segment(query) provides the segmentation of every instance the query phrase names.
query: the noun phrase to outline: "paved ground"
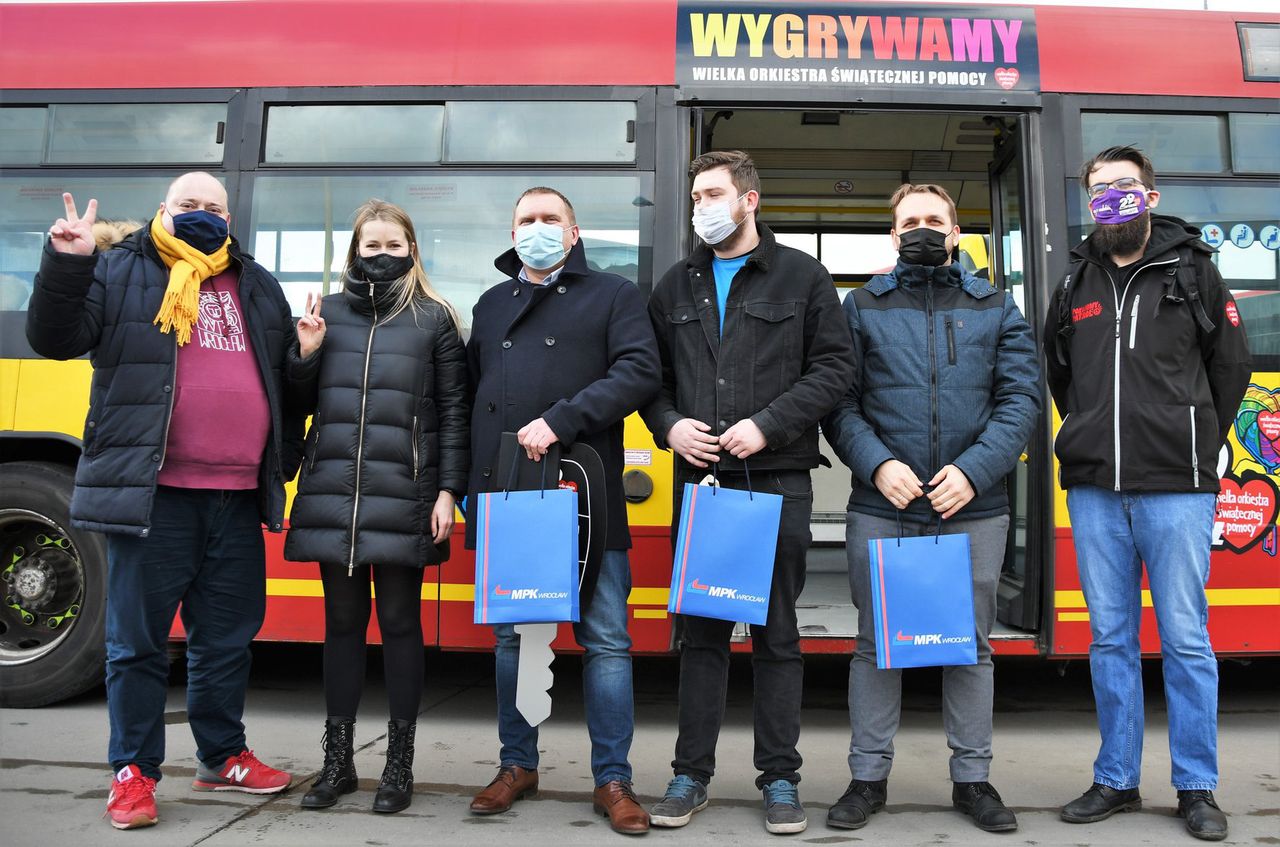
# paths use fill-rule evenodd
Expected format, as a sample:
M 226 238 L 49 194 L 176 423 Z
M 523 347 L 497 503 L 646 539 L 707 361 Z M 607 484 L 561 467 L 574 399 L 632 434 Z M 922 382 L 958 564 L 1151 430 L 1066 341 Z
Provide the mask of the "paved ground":
M 50 709 L 0 711 L 0 828 L 3 844 L 304 845 L 476 844 L 564 845 L 622 843 L 590 809 L 589 756 L 575 659 L 558 659 L 554 714 L 542 731 L 542 794 L 505 815 L 482 818 L 467 814 L 468 797 L 492 776 L 497 751 L 490 656 L 430 654 L 427 693 L 419 723 L 416 797 L 412 808 L 395 816 L 373 816 L 368 809 L 385 754 L 385 701 L 377 672 L 373 673 L 358 727 L 360 791 L 327 812 L 299 811 L 301 783 L 319 769 L 323 715 L 318 649 L 308 646 L 260 647 L 249 705 L 250 743 L 264 759 L 297 774 L 294 789 L 273 798 L 192 793 L 187 788 L 196 764 L 179 681 L 171 689 L 167 720 L 169 757 L 159 790 L 161 825 L 151 829 L 117 834 L 100 818 L 107 787 L 105 697 L 99 690 Z M 1148 667 L 1145 810 L 1094 825 L 1070 826 L 1057 820 L 1058 807 L 1088 786 L 1096 739 L 1086 666 L 1078 662 L 1065 667 L 1004 659 L 997 670 L 996 759 L 991 779 L 1020 817 L 1020 830 L 1010 835 L 984 835 L 951 808 L 935 671 L 917 671 L 910 680 L 887 809 L 860 832 L 827 829 L 824 812 L 846 785 L 847 716 L 844 707 L 845 663 L 826 658 L 808 663 L 802 752 L 806 761 L 801 791 L 810 815 L 810 829 L 790 840 L 808 844 L 981 845 L 1158 845 L 1194 843 L 1175 816 L 1158 666 Z M 1230 813 L 1231 844 L 1280 844 L 1280 663 L 1224 664 L 1221 716 L 1222 805 Z M 751 762 L 750 668 L 736 662 L 711 807 L 684 830 L 654 830 L 645 840 L 669 844 L 774 844 L 778 839 L 764 832 Z M 647 803 L 665 787 L 674 736 L 676 664 L 670 659 L 637 662 L 636 788 Z

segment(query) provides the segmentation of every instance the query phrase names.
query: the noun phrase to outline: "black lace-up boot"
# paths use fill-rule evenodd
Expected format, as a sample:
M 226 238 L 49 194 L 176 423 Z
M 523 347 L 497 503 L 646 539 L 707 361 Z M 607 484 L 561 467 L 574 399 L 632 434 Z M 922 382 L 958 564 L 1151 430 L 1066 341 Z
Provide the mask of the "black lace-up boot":
M 412 802 L 413 780 L 412 767 L 414 756 L 414 743 L 416 723 L 403 720 L 390 720 L 386 764 L 373 804 L 373 811 L 383 813 L 398 812 L 408 807 Z
M 333 806 L 341 795 L 353 792 L 357 789 L 358 780 L 354 765 L 354 718 L 330 716 L 327 720 L 322 745 L 324 752 L 324 765 L 310 788 L 301 800 L 301 807 L 305 809 L 321 809 Z

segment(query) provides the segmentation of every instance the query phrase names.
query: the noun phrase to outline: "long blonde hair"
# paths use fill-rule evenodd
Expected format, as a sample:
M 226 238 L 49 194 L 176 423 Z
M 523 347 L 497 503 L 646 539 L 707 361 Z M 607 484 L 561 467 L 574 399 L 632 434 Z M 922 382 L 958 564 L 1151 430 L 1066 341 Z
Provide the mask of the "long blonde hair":
M 390 320 L 406 308 L 417 310 L 420 298 L 437 302 L 445 309 L 456 329 L 461 332 L 462 326 L 458 313 L 451 304 L 434 289 L 422 264 L 415 228 L 408 214 L 397 205 L 375 198 L 367 201 L 357 209 L 354 216 L 352 236 L 345 262 L 344 275 L 351 274 L 358 254 L 363 226 L 370 221 L 381 221 L 399 226 L 403 231 L 410 247 L 410 255 L 413 260 L 412 268 L 402 277 L 392 283 L 395 298 L 393 311 L 382 321 Z

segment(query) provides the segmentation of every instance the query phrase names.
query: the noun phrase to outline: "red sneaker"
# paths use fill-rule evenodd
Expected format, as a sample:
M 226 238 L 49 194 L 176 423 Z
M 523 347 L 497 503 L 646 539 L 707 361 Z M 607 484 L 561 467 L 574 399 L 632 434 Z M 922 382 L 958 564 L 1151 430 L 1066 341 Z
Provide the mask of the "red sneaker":
M 250 749 L 226 760 L 218 772 L 200 762 L 191 789 L 198 791 L 237 791 L 254 794 L 270 794 L 279 792 L 290 786 L 292 778 L 290 774 L 270 767 L 261 762 Z
M 159 820 L 154 796 L 156 781 L 141 774 L 139 768 L 133 764 L 129 764 L 114 775 L 112 786 L 108 799 L 105 816 L 109 816 L 112 827 L 119 829 L 130 829 L 154 825 Z

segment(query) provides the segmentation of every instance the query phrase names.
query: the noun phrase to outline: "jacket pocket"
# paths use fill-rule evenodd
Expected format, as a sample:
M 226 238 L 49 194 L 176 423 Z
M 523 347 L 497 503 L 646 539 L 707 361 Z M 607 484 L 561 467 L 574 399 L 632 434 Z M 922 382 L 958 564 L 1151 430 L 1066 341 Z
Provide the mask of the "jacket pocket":
M 951 366 L 957 364 L 957 355 L 955 329 L 951 315 L 944 316 L 944 322 L 948 353 L 948 361 Z
M 1080 411 L 1073 411 L 1067 415 L 1054 440 L 1054 451 L 1062 466 L 1077 468 L 1107 466 L 1111 460 L 1112 440 L 1109 436 L 1112 424 L 1110 410 L 1105 408 L 1094 408 Z
M 1195 407 L 1187 404 L 1134 403 L 1122 403 L 1121 424 L 1122 440 L 1121 461 L 1121 485 L 1146 482 L 1177 486 L 1177 490 L 1198 488 L 1199 459 L 1195 452 L 1197 439 L 1209 434 L 1197 431 Z
M 416 482 L 419 476 L 419 445 L 418 441 L 419 429 L 419 418 L 415 415 L 412 420 L 411 431 L 412 474 L 412 479 Z
M 748 329 L 750 365 L 754 373 L 753 384 L 755 392 L 750 409 L 743 409 L 743 413 L 750 414 L 767 405 L 784 392 L 799 378 L 801 370 L 801 321 L 797 319 L 797 303 L 748 302 L 744 308 L 747 317 L 744 329 Z

